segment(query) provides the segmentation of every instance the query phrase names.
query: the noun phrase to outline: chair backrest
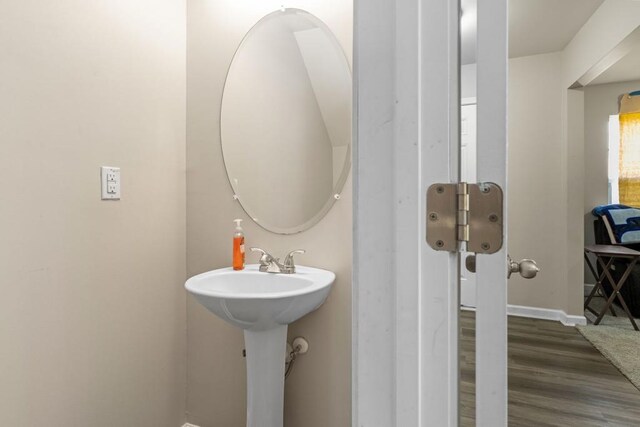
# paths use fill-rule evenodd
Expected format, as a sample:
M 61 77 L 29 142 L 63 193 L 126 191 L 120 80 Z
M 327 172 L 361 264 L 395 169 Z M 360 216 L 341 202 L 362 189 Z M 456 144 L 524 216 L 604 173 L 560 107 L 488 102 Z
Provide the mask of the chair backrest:
M 608 230 L 602 218 L 598 216 L 598 218 L 594 220 L 594 235 L 596 244 L 613 244 L 610 236 L 610 230 Z M 640 250 L 640 243 L 633 242 L 635 243 L 624 243 L 623 246 L 636 250 Z
M 603 221 L 601 217 L 597 217 L 594 221 L 594 235 L 596 244 L 611 244 L 612 242 L 609 234 Z

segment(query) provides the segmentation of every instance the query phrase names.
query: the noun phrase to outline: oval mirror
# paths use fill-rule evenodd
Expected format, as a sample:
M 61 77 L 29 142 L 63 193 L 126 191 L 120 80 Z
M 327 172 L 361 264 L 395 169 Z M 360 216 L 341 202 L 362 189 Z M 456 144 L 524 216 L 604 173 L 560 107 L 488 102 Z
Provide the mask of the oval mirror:
M 303 231 L 316 223 L 327 213 L 338 198 L 349 172 L 351 152 L 351 76 L 349 65 L 337 39 L 323 22 L 307 12 L 297 9 L 286 9 L 266 15 L 245 36 L 234 56 L 226 78 L 221 107 L 221 143 L 226 171 L 235 196 L 249 216 L 265 229 L 276 233 L 289 234 Z

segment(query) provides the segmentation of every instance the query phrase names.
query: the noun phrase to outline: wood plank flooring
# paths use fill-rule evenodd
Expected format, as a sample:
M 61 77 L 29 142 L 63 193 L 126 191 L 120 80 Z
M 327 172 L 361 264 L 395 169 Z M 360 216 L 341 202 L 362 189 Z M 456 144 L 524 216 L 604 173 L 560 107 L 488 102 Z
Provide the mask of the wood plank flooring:
M 566 427 L 579 426 L 640 426 L 640 392 L 573 327 L 567 327 L 558 322 L 515 317 L 509 317 L 509 426 L 535 427 L 558 426 Z M 475 426 L 475 375 L 474 371 L 475 345 L 475 312 L 463 311 L 461 317 L 461 331 L 460 354 L 461 359 L 460 412 L 462 426 Z

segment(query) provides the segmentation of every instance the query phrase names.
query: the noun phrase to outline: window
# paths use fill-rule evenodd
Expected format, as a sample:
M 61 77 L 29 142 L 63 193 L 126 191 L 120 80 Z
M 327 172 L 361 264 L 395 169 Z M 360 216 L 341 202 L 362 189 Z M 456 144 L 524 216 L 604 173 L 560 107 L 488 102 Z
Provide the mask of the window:
M 609 126 L 610 141 L 609 146 L 609 177 L 610 199 L 611 203 L 619 203 L 640 208 L 640 113 L 625 113 L 618 116 L 611 116 Z
M 619 173 L 618 182 L 620 203 L 632 206 L 640 206 L 640 113 L 628 113 L 619 115 L 620 129 L 619 159 Z

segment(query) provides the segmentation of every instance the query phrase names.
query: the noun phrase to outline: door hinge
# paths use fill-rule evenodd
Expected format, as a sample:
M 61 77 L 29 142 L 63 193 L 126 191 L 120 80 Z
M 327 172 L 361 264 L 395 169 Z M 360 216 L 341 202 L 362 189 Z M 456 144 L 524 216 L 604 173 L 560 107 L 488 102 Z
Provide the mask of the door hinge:
M 472 252 L 490 254 L 499 251 L 503 243 L 503 190 L 495 183 L 485 183 L 473 184 L 461 182 L 457 183 L 444 184 L 440 183 L 431 185 L 427 192 L 427 217 L 426 236 L 427 242 L 434 250 L 456 252 L 461 249 L 461 242 L 466 243 L 466 252 Z

